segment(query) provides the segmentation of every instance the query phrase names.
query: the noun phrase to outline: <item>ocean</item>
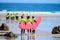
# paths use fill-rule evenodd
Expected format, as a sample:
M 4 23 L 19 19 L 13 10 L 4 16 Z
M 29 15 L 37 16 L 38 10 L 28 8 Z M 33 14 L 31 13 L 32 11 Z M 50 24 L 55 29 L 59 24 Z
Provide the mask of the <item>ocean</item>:
M 2 10 L 15 11 L 35 11 L 33 12 L 38 11 L 50 11 L 51 12 L 60 11 L 60 4 L 46 4 L 34 3 L 0 3 L 0 12 Z

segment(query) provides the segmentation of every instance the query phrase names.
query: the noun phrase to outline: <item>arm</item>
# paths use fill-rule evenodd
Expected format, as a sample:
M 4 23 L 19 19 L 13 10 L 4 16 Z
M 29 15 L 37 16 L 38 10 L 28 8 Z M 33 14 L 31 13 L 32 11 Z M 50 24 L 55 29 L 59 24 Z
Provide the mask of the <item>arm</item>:
M 34 22 L 37 22 L 35 19 Z

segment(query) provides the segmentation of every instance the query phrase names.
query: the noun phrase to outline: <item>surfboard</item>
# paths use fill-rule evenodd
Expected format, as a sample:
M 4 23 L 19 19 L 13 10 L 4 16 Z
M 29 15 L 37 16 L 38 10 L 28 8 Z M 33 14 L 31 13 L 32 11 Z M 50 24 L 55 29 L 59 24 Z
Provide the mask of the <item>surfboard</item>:
M 19 28 L 24 29 L 22 30 L 27 30 L 31 29 L 32 25 L 33 24 L 28 23 L 24 24 L 26 23 L 21 23 L 20 25 L 19 23 Z
M 32 23 L 34 24 L 29 23 L 25 23 L 27 24 L 23 23 L 19 24 L 19 28 L 23 29 L 24 30 L 30 30 L 28 29 L 35 30 L 38 26 L 38 25 L 41 21 L 41 16 L 37 16 L 36 18 L 36 22 Z

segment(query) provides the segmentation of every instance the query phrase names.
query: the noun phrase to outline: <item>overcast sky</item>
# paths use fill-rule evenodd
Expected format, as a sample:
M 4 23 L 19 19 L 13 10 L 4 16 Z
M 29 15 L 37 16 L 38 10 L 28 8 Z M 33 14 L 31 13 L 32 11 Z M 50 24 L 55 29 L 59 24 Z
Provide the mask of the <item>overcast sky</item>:
M 1 2 L 4 3 L 4 2 L 7 3 L 60 3 L 60 0 L 0 0 L 0 4 Z

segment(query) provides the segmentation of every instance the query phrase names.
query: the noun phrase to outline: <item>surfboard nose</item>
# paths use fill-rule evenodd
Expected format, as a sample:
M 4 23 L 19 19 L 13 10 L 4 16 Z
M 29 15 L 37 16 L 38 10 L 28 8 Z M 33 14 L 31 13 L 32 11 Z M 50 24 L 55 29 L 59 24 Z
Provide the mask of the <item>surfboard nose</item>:
M 36 18 L 36 22 L 34 22 L 31 29 L 34 30 L 38 27 L 38 25 L 41 21 L 41 16 L 37 16 Z

